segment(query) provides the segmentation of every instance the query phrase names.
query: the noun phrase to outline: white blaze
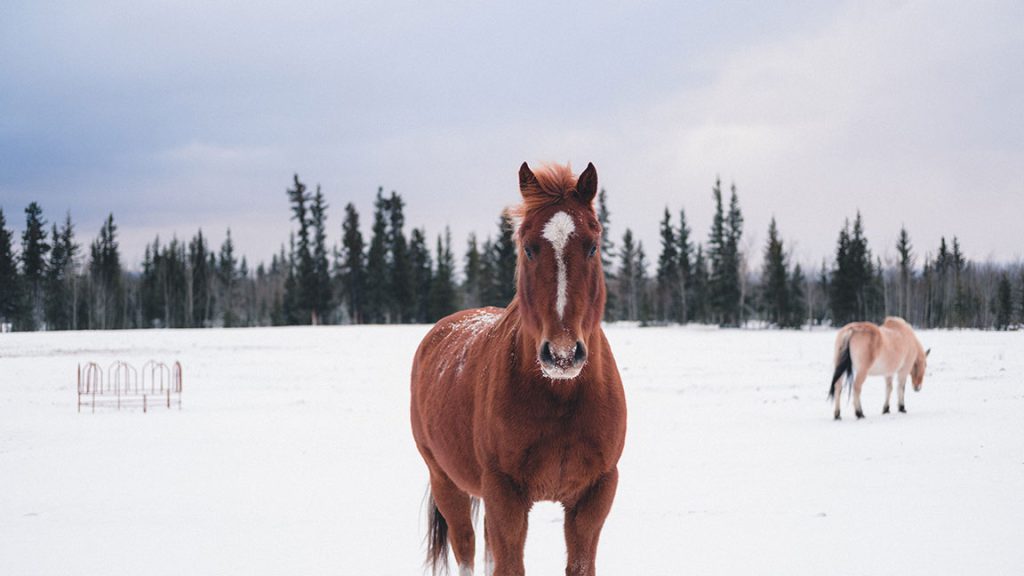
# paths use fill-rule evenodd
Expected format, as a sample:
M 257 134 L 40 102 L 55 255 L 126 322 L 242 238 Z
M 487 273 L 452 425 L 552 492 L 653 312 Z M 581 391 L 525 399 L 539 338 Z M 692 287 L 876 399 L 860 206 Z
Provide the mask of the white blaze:
M 560 211 L 552 216 L 550 220 L 545 224 L 542 236 L 551 243 L 555 251 L 557 266 L 557 292 L 556 309 L 560 319 L 563 318 L 567 299 L 567 276 L 564 255 L 564 250 L 570 236 L 575 232 L 575 226 L 572 217 L 564 211 Z

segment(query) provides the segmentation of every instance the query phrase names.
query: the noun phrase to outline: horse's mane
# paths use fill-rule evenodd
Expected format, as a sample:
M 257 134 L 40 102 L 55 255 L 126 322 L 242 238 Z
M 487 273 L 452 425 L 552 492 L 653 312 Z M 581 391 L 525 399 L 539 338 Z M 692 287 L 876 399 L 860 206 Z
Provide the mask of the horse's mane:
M 527 214 L 550 205 L 562 203 L 576 191 L 577 178 L 573 173 L 569 164 L 544 163 L 540 168 L 533 172 L 538 184 L 521 190 L 523 197 L 523 202 L 518 205 L 506 208 L 507 216 L 513 223 L 514 228 L 518 230 L 518 224 Z

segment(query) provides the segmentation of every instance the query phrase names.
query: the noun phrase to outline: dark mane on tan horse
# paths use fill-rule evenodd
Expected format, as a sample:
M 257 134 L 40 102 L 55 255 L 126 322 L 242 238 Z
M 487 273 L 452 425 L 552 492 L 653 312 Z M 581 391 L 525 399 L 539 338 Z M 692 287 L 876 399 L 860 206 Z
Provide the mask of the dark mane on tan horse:
M 568 166 L 551 165 L 534 173 L 525 162 L 519 172 L 522 203 L 509 211 L 517 221 L 516 295 L 506 308 L 484 308 L 461 311 L 439 321 L 421 343 L 414 358 L 411 385 L 411 420 L 415 442 L 430 472 L 431 509 L 428 530 L 428 565 L 436 571 L 445 569 L 451 545 L 462 576 L 473 573 L 476 539 L 471 514 L 476 498 L 484 501 L 485 560 L 489 574 L 522 574 L 528 512 L 534 501 L 549 500 L 563 503 L 568 564 L 565 573 L 580 576 L 593 574 L 598 537 L 613 500 L 618 480 L 617 463 L 624 445 L 626 414 L 624 394 L 615 362 L 601 325 L 605 300 L 604 278 L 599 255 L 600 229 L 593 207 L 598 178 L 592 164 L 576 178 Z

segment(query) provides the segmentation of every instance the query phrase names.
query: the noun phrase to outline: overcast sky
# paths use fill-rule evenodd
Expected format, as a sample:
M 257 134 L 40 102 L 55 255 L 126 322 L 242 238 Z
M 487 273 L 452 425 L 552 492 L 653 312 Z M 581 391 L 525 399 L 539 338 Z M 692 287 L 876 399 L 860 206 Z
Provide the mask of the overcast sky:
M 343 205 L 355 202 L 368 236 L 375 189 L 396 190 L 406 198 L 408 226 L 425 226 L 431 238 L 450 224 L 460 256 L 467 233 L 492 234 L 501 208 L 518 200 L 517 171 L 521 161 L 595 163 L 612 212 L 612 233 L 619 238 L 627 226 L 639 233 L 653 261 L 658 253 L 657 223 L 666 204 L 675 216 L 684 207 L 697 240 L 705 242 L 712 214 L 711 187 L 717 175 L 737 186 L 746 221 L 745 247 L 760 256 L 771 216 L 798 260 L 815 266 L 831 255 L 843 221 L 861 210 L 871 245 L 877 255 L 891 256 L 900 225 L 905 223 L 919 252 L 934 251 L 941 235 L 957 235 L 969 258 L 1009 261 L 1024 257 L 1024 2 L 737 2 L 583 2 L 553 6 L 547 2 L 358 2 L 92 1 L 5 0 L 0 8 L 0 203 L 9 225 L 21 230 L 26 204 L 37 200 L 51 222 L 70 210 L 83 245 L 95 237 L 107 212 L 114 212 L 127 264 L 135 267 L 153 236 L 190 238 L 200 226 L 218 246 L 227 227 L 250 262 L 270 259 L 292 228 L 285 192 L 295 171 L 313 188 L 319 182 L 329 202 L 329 240 L 338 241 Z

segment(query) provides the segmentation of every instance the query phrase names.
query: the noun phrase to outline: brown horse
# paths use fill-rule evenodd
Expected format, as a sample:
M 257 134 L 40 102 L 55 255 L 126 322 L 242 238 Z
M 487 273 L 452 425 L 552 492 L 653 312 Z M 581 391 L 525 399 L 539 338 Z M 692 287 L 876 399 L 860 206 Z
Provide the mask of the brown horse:
M 837 334 L 835 345 L 835 371 L 829 386 L 829 398 L 835 398 L 834 419 L 840 420 L 840 401 L 843 374 L 847 375 L 847 387 L 852 391 L 857 419 L 864 418 L 860 397 L 863 384 L 868 375 L 885 375 L 887 389 L 883 414 L 890 413 L 889 403 L 893 387 L 893 376 L 899 376 L 899 411 L 905 413 L 905 388 L 907 376 L 910 376 L 915 391 L 920 391 L 923 383 L 929 351 L 925 351 L 908 323 L 897 317 L 887 317 L 881 326 L 868 322 L 847 323 Z
M 411 388 L 411 418 L 414 438 L 430 474 L 430 502 L 427 562 L 435 572 L 447 569 L 449 540 L 462 576 L 473 574 L 475 551 L 473 511 L 479 498 L 483 500 L 486 574 L 524 575 L 523 556 L 529 513 L 534 501 L 559 501 L 565 509 L 564 531 L 568 555 L 566 575 L 595 575 L 595 558 L 600 532 L 613 501 L 618 481 L 617 463 L 623 450 L 626 427 L 626 403 L 617 367 L 601 325 L 606 294 L 599 250 L 601 230 L 592 205 L 598 180 L 592 163 L 576 179 L 568 167 L 551 166 L 534 174 L 524 162 L 519 173 L 523 204 L 512 211 L 517 249 L 517 293 L 508 307 L 461 311 L 439 321 L 422 341 L 414 358 Z

